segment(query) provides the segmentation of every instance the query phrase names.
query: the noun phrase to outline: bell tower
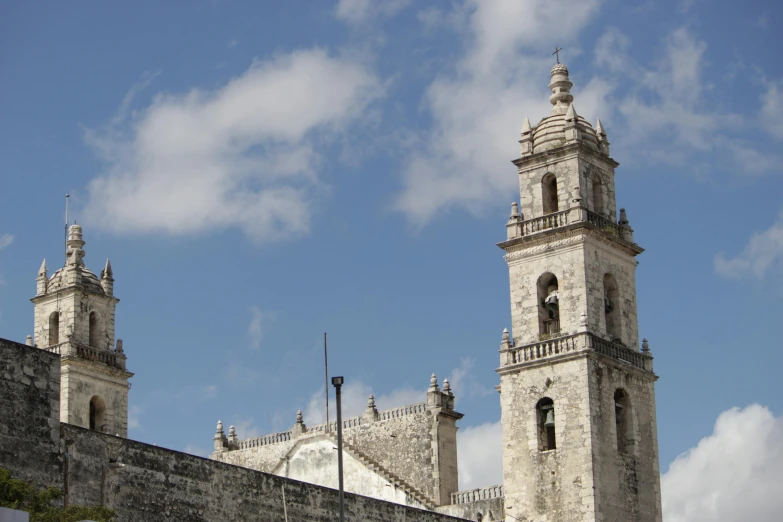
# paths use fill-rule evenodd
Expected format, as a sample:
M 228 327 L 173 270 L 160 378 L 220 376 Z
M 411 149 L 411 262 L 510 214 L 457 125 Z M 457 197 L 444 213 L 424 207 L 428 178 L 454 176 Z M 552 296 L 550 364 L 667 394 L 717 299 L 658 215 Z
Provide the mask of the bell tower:
M 615 170 L 619 164 L 609 155 L 609 142 L 600 120 L 594 127 L 576 113 L 567 66 L 558 63 L 551 69 L 551 114 L 534 126 L 525 118 L 520 141 L 521 157 L 513 162 L 518 170 L 521 204 L 512 203 L 506 238 L 501 244 L 509 268 L 512 334 L 504 330 L 500 348 L 500 385 L 505 501 L 507 520 L 542 521 L 661 521 L 661 508 L 653 364 L 646 339 L 639 350 L 635 282 L 636 256 L 644 251 L 636 244 L 624 209 L 617 215 L 615 197 Z
M 66 264 L 49 278 L 45 259 L 40 267 L 37 278 L 37 295 L 31 299 L 34 305 L 34 346 L 59 354 L 61 358 L 61 390 L 60 421 L 123 437 L 127 436 L 129 378 L 134 374 L 126 370 L 126 360 L 121 339 L 115 340 L 114 328 L 115 306 L 119 301 L 113 294 L 113 271 L 108 258 L 99 278 L 86 268 L 83 260 L 85 253 L 81 226 L 74 224 L 68 228 Z

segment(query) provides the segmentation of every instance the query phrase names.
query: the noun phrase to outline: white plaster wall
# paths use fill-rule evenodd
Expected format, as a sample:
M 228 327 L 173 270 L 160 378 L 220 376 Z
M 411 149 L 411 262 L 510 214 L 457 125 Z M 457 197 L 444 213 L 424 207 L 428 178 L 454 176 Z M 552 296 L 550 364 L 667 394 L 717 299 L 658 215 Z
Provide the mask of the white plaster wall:
M 328 440 L 318 440 L 301 445 L 280 467 L 278 475 L 336 489 L 338 488 L 338 462 L 336 444 Z M 343 452 L 344 487 L 346 491 L 396 503 L 418 507 L 424 507 L 417 503 L 406 501 L 406 493 L 366 466 L 347 452 Z

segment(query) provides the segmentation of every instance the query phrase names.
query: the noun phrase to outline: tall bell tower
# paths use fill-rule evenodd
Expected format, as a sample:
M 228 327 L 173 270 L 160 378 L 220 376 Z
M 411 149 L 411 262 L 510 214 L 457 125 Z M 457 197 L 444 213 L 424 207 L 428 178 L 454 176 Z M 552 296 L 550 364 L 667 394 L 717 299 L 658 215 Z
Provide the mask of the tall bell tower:
M 129 378 L 134 374 L 126 370 L 126 360 L 121 339 L 115 340 L 114 332 L 115 304 L 120 301 L 113 294 L 113 271 L 108 258 L 99 278 L 84 266 L 85 252 L 81 226 L 74 224 L 68 229 L 66 264 L 49 278 L 45 259 L 40 267 L 37 278 L 37 295 L 31 299 L 34 305 L 34 346 L 61 355 L 61 400 L 60 411 L 61 421 L 114 435 L 127 436 Z
M 504 330 L 500 350 L 500 382 L 505 500 L 507 520 L 542 521 L 661 521 L 661 508 L 653 364 L 646 339 L 639 350 L 635 281 L 636 257 L 644 250 L 636 244 L 624 209 L 617 215 L 615 197 L 615 169 L 619 165 L 609 154 L 609 140 L 599 120 L 595 128 L 576 112 L 567 67 L 559 63 L 551 69 L 551 114 L 534 126 L 525 118 L 521 138 L 521 157 L 513 162 L 518 170 L 521 204 L 513 203 L 507 227 L 507 239 L 501 243 L 509 269 L 513 336 Z

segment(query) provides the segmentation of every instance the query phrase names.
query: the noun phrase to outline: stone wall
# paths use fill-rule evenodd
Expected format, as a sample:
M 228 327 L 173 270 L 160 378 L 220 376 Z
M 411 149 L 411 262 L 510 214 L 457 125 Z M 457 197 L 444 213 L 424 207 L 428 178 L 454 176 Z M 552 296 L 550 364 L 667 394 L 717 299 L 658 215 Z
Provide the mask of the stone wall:
M 237 520 L 278 522 L 283 520 L 285 510 L 289 521 L 314 522 L 335 520 L 338 509 L 338 491 L 260 472 L 63 424 L 63 438 L 69 441 L 70 466 L 69 477 L 71 503 L 98 504 L 102 502 L 118 511 L 120 522 L 157 522 L 161 520 L 189 522 Z M 443 522 L 460 519 L 441 514 L 346 493 L 345 502 L 345 520 L 352 521 L 402 522 L 406 521 Z M 283 500 L 285 488 L 285 509 Z
M 42 486 L 62 486 L 61 464 L 59 457 L 60 425 L 59 417 L 60 361 L 57 355 L 0 338 L 0 466 L 10 469 L 15 476 Z
M 118 512 L 120 522 L 186 522 L 238 520 L 280 522 L 286 511 L 289 522 L 323 522 L 335 520 L 338 509 L 338 495 L 336 490 L 301 482 L 170 450 L 59 422 L 60 357 L 47 351 L 0 339 L 0 465 L 10 469 L 13 474 L 38 486 L 56 486 L 66 491 L 70 504 L 109 506 Z M 346 520 L 354 522 L 446 522 L 460 519 L 433 512 L 346 493 Z

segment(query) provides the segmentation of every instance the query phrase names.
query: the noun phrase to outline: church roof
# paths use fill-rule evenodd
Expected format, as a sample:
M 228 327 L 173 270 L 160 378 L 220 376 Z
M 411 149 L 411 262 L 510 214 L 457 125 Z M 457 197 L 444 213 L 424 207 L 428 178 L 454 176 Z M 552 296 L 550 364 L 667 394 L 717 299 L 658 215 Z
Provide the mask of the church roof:
M 67 278 L 64 278 L 64 272 L 67 270 L 78 270 L 81 274 L 81 287 L 86 290 L 94 293 L 105 294 L 104 290 L 95 274 L 84 266 L 77 266 L 75 267 L 63 267 L 54 272 L 49 281 L 47 288 L 47 292 L 56 291 L 70 286 L 67 282 Z

